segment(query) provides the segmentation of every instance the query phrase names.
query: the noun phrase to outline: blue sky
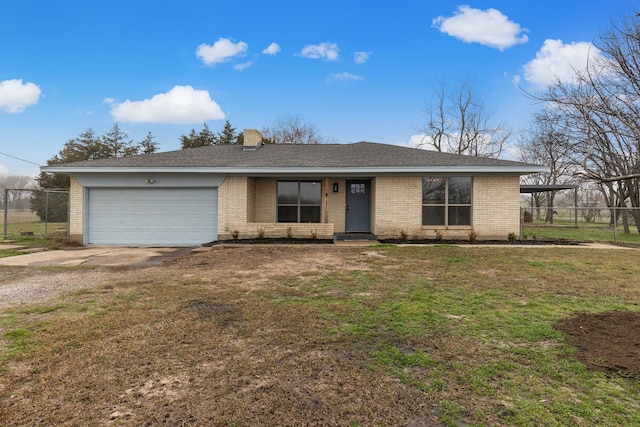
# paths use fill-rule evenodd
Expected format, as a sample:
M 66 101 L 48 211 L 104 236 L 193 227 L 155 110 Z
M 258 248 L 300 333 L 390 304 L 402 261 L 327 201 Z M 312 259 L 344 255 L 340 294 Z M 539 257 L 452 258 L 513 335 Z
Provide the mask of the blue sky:
M 205 120 L 213 131 L 221 130 L 226 119 L 237 129 L 269 127 L 278 117 L 300 115 L 305 123 L 314 124 L 321 134 L 340 143 L 370 141 L 411 146 L 424 121 L 425 109 L 440 81 L 453 88 L 462 81 L 473 81 L 478 92 L 487 96 L 486 104 L 495 110 L 494 119 L 507 122 L 515 131 L 527 127 L 530 113 L 537 108 L 513 82 L 528 90 L 541 90 L 556 76 L 569 78 L 568 70 L 583 66 L 589 54 L 598 54 L 589 46 L 614 20 L 638 10 L 640 1 L 540 0 L 536 2 L 496 1 L 402 1 L 389 2 L 353 1 L 199 1 L 161 2 L 121 0 L 70 1 L 23 0 L 2 2 L 0 9 L 0 153 L 0 175 L 33 175 L 72 138 L 91 127 L 100 136 L 116 122 L 137 143 L 151 131 L 163 152 L 180 148 L 179 136 L 201 128 Z

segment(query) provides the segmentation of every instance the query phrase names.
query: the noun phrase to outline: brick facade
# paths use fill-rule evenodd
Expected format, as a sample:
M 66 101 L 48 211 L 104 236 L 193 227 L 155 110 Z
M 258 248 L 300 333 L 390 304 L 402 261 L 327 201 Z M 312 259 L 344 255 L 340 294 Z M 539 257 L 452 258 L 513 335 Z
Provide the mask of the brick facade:
M 380 238 L 399 238 L 403 232 L 410 238 L 435 238 L 436 228 L 444 238 L 468 239 L 471 232 L 477 233 L 478 239 L 493 239 L 506 240 L 510 233 L 519 234 L 519 176 L 477 176 L 473 178 L 472 191 L 472 226 L 422 226 L 422 178 L 418 176 L 382 176 L 371 179 L 371 232 Z M 252 178 L 244 176 L 229 176 L 218 189 L 218 236 L 220 240 L 232 239 L 234 233 L 238 232 L 240 238 L 254 238 L 262 234 L 266 237 L 285 237 L 289 235 L 299 238 L 317 237 L 321 239 L 332 238 L 335 233 L 344 233 L 345 226 L 346 178 L 323 178 L 323 210 L 320 217 L 327 223 L 277 223 L 277 178 Z M 84 190 L 75 178 L 71 176 L 70 199 L 70 242 L 83 244 Z M 338 185 L 338 192 L 333 192 L 334 184 Z
M 410 238 L 434 238 L 438 229 L 444 238 L 468 239 L 471 232 L 477 234 L 478 240 L 489 239 L 506 240 L 510 233 L 519 234 L 519 176 L 477 176 L 473 178 L 472 191 L 472 226 L 422 226 L 422 176 L 385 176 L 372 179 L 371 192 L 371 231 L 380 238 L 399 238 L 402 232 Z M 328 222 L 311 224 L 277 223 L 277 178 L 228 177 L 219 190 L 219 239 L 232 239 L 232 232 L 237 231 L 240 238 L 254 238 L 261 234 L 265 237 L 284 237 L 290 234 L 296 237 L 307 238 L 313 234 L 320 238 L 332 238 L 334 233 L 345 232 L 345 221 L 346 179 L 329 178 L 323 181 L 323 193 L 328 198 L 322 209 L 328 209 L 327 216 L 323 210 L 320 218 L 328 218 Z M 333 183 L 338 184 L 338 192 L 333 192 Z
M 70 220 L 69 229 L 69 242 L 82 245 L 84 243 L 83 238 L 84 208 L 84 190 L 75 177 L 70 177 L 70 205 L 69 209 L 70 215 L 69 222 Z
M 474 176 L 472 186 L 472 226 L 422 226 L 422 176 L 414 177 L 378 177 L 374 179 L 373 233 L 380 238 L 398 238 L 403 231 L 410 238 L 435 238 L 437 229 L 442 234 L 443 238 L 468 239 L 471 232 L 477 234 L 477 240 L 488 240 L 492 239 L 507 240 L 509 233 L 519 234 L 519 176 Z
M 519 176 L 479 176 L 473 178 L 473 223 L 475 231 L 478 232 L 478 239 L 496 239 L 503 240 L 507 239 L 509 234 L 513 233 L 518 237 L 520 232 L 520 187 Z

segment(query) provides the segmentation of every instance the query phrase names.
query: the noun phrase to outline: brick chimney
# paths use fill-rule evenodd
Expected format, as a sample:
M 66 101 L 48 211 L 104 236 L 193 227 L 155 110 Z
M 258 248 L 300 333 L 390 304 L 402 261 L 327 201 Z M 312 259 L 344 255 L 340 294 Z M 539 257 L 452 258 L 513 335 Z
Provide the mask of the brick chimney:
M 258 147 L 262 142 L 262 135 L 259 131 L 252 129 L 244 129 L 243 133 L 244 139 L 243 147 Z

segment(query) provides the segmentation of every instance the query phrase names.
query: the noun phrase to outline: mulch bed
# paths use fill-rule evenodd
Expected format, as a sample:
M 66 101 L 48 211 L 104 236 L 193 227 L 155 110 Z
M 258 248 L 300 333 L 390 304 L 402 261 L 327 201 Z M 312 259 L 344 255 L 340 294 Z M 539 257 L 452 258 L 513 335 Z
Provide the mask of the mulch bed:
M 376 242 L 383 244 L 405 244 L 460 245 L 503 245 L 507 244 L 528 245 L 580 245 L 580 241 L 564 239 L 532 239 L 510 242 L 506 240 L 477 240 L 473 241 L 460 239 L 456 240 L 450 239 L 446 240 L 428 239 L 410 239 L 406 240 L 398 239 L 378 239 Z M 206 243 L 201 246 L 209 247 L 222 244 L 333 244 L 333 239 L 289 238 L 253 238 L 251 239 L 223 240 Z

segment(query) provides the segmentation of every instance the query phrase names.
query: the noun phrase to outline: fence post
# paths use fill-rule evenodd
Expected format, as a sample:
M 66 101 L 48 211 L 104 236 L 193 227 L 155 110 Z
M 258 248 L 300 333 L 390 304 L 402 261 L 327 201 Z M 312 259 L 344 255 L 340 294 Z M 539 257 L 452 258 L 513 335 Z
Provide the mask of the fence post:
M 523 215 L 524 215 L 522 206 L 521 208 L 520 206 L 519 213 L 519 229 L 520 227 L 519 233 L 520 239 L 522 242 L 523 236 Z
M 613 216 L 614 234 L 614 243 L 617 243 L 617 207 L 615 206 L 613 206 Z
M 577 200 L 578 196 L 577 195 L 578 191 L 576 187 L 574 190 L 574 225 L 577 229 L 578 227 L 578 210 Z
M 48 234 L 48 207 L 49 197 L 49 193 L 46 189 L 45 191 L 45 234 L 45 238 Z
M 3 231 L 4 229 L 3 235 L 3 239 L 6 240 L 7 239 L 8 213 L 8 193 L 9 189 L 5 189 L 4 194 L 4 224 Z

